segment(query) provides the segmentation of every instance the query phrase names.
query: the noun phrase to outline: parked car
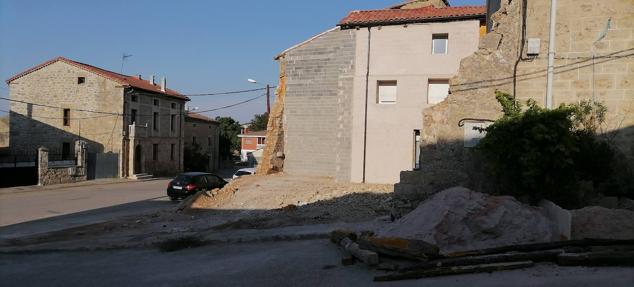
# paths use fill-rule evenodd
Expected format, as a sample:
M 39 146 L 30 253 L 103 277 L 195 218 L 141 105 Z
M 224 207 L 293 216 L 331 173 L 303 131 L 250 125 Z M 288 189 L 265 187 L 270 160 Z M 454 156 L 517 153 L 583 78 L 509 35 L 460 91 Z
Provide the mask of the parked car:
M 167 194 L 172 201 L 175 201 L 179 199 L 185 198 L 200 191 L 212 190 L 212 189 L 224 187 L 227 183 L 225 180 L 218 176 L 210 173 L 196 172 L 188 172 L 179 175 L 169 182 L 167 189 Z
M 242 168 L 235 172 L 232 178 L 235 179 L 236 179 L 242 176 L 249 175 L 254 175 L 255 173 L 255 168 Z

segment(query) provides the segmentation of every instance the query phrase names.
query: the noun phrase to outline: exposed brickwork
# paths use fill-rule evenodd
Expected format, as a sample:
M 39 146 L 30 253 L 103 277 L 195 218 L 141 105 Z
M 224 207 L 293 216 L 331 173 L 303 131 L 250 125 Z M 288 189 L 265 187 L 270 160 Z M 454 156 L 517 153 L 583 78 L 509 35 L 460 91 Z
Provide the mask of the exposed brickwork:
M 342 31 L 337 29 L 326 33 L 315 39 L 289 51 L 284 56 L 286 67 L 286 89 L 284 113 L 285 135 L 285 163 L 284 170 L 289 173 L 336 177 L 341 180 L 349 180 L 350 172 L 345 166 L 350 163 L 350 125 L 351 93 L 344 93 L 352 90 L 355 55 L 355 30 Z

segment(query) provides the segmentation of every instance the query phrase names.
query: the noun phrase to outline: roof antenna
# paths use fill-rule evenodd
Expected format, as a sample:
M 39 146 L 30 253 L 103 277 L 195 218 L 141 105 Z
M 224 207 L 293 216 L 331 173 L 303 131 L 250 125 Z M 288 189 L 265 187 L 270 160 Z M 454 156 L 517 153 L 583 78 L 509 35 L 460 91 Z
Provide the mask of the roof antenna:
M 123 69 L 125 60 L 128 58 L 134 56 L 131 54 L 127 54 L 124 52 L 123 54 L 122 52 L 121 63 L 121 67 L 120 74 L 123 74 Z

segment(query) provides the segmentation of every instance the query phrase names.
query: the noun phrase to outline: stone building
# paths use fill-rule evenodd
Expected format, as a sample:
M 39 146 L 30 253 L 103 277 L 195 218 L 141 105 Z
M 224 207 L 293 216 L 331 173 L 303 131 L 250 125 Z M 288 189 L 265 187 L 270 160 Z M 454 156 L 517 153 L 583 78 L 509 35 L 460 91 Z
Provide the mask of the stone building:
M 0 117 L 0 148 L 7 148 L 9 145 L 9 116 L 8 115 Z
M 267 145 L 283 148 L 284 171 L 293 174 L 304 174 L 332 177 L 342 181 L 382 183 L 398 183 L 400 171 L 418 168 L 418 146 L 422 127 L 422 109 L 439 103 L 448 94 L 448 80 L 457 72 L 461 59 L 476 51 L 480 35 L 485 31 L 485 8 L 480 6 L 446 7 L 445 1 L 409 1 L 404 4 L 383 10 L 353 11 L 334 28 L 286 50 L 276 57 L 282 69 L 277 101 L 283 105 L 283 111 L 273 109 L 269 130 Z M 280 168 L 270 165 L 273 156 L 279 159 L 282 150 L 265 150 L 263 162 L 272 169 Z M 282 130 L 274 126 L 283 118 Z M 279 144 L 279 134 L 283 134 L 284 144 Z M 284 116 L 280 117 L 274 112 L 282 112 Z
M 471 142 L 471 130 L 474 125 L 483 125 L 484 121 L 473 119 L 494 120 L 500 117 L 501 109 L 495 98 L 495 90 L 514 94 L 518 100 L 534 99 L 541 105 L 545 105 L 547 90 L 548 47 L 553 44 L 554 52 L 554 66 L 552 107 L 556 107 L 563 103 L 575 103 L 582 100 L 594 100 L 605 104 L 608 109 L 607 120 L 601 130 L 612 137 L 615 144 L 623 153 L 630 165 L 634 162 L 634 47 L 634 3 L 630 0 L 558 0 L 556 10 L 556 23 L 550 23 L 550 0 L 501 0 L 499 12 L 490 15 L 493 30 L 481 40 L 479 48 L 474 54 L 462 61 L 459 72 L 450 82 L 450 95 L 438 105 L 423 109 L 421 171 L 402 172 L 400 183 L 394 188 L 399 196 L 409 199 L 420 199 L 445 188 L 458 185 L 477 187 L 477 176 L 473 175 L 475 162 L 472 157 Z M 549 43 L 549 29 L 551 24 L 555 25 L 555 43 Z M 466 123 L 460 128 L 458 122 Z
M 216 171 L 219 166 L 219 144 L 220 128 L 218 122 L 201 114 L 188 112 L 185 118 L 185 136 L 184 143 L 186 147 L 195 148 L 199 148 L 201 152 L 209 157 L 209 160 L 206 168 L 208 172 Z M 187 167 L 187 162 L 183 164 Z
M 128 76 L 64 58 L 58 57 L 31 68 L 14 76 L 7 80 L 11 99 L 10 126 L 10 147 L 13 152 L 32 151 L 42 146 L 48 148 L 51 153 L 74 154 L 73 142 L 80 140 L 86 143 L 88 156 L 99 154 L 118 155 L 118 163 L 114 164 L 117 174 L 122 177 L 133 177 L 138 174 L 165 175 L 175 174 L 183 170 L 183 139 L 184 103 L 190 99 L 177 92 L 167 88 L 165 79 L 161 84 L 155 83 L 153 76 L 146 80 L 138 76 Z

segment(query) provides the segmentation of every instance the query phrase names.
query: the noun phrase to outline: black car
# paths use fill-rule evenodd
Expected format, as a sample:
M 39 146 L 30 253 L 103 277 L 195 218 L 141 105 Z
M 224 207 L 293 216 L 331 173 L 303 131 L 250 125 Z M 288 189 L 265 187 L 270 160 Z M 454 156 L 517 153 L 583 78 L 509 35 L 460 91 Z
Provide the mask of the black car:
M 179 175 L 169 182 L 167 189 L 167 194 L 173 201 L 190 196 L 200 191 L 212 190 L 212 189 L 224 187 L 227 183 L 225 180 L 216 175 L 210 173 L 196 172 L 188 172 Z

